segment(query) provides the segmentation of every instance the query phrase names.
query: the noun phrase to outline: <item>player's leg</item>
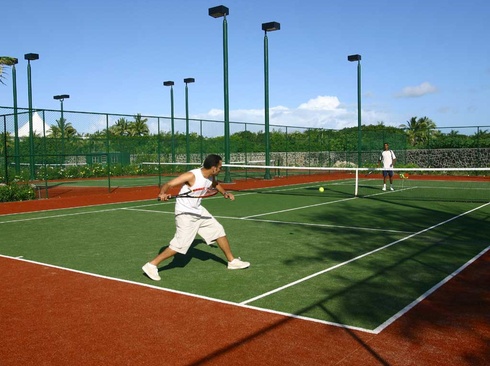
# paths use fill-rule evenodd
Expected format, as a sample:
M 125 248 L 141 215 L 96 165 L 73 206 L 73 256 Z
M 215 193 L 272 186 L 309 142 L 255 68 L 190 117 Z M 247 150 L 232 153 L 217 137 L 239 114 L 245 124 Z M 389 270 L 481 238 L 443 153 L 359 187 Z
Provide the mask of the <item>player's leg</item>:
M 229 262 L 230 262 L 235 258 L 231 250 L 227 236 L 223 236 L 223 237 L 218 238 L 217 237 L 216 242 L 219 247 L 223 252 L 228 261 Z
M 163 252 L 158 255 L 151 261 L 149 263 L 155 266 L 158 266 L 161 262 L 174 256 L 177 252 L 169 247 L 167 247 Z
M 149 278 L 157 281 L 161 279 L 158 273 L 158 265 L 163 261 L 172 257 L 177 253 L 186 254 L 192 243 L 196 235 L 199 228 L 199 221 L 194 215 L 176 215 L 175 219 L 176 227 L 176 232 L 173 239 L 170 241 L 170 245 L 161 253 L 152 260 L 144 265 L 142 268 Z
M 236 258 L 233 254 L 223 226 L 203 208 L 203 215 L 206 215 L 206 218 L 203 218 L 198 233 L 206 242 L 208 245 L 215 241 L 224 254 L 228 262 L 228 269 L 236 269 L 247 268 L 251 264 L 248 262 L 243 262 L 240 258 Z
M 242 269 L 247 268 L 251 265 L 250 264 L 249 262 L 242 261 L 240 257 L 234 257 L 231 250 L 228 240 L 226 236 L 217 239 L 216 241 L 218 245 L 225 255 L 228 260 L 228 263 L 227 268 L 230 269 Z
M 158 264 L 165 260 L 174 256 L 177 252 L 169 247 L 167 247 L 163 252 L 158 255 L 151 261 L 145 264 L 142 268 L 142 269 L 147 276 L 151 279 L 157 281 L 161 280 L 161 278 L 158 272 Z

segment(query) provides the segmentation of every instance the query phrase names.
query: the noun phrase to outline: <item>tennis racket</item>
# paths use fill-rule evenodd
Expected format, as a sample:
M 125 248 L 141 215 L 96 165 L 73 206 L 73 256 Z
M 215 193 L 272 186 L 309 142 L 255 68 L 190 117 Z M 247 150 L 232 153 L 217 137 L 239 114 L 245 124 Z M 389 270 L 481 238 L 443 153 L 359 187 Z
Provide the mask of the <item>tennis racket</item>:
M 189 192 L 182 193 L 174 196 L 170 196 L 169 199 L 178 198 L 178 197 L 187 198 L 204 198 L 213 196 L 217 194 L 218 190 L 213 187 L 204 188 L 203 186 L 203 188 L 199 188 L 192 190 L 187 191 Z M 161 201 L 161 197 L 158 197 L 157 201 Z
M 376 171 L 374 169 L 370 169 L 365 175 L 366 176 L 368 176 L 374 173 Z

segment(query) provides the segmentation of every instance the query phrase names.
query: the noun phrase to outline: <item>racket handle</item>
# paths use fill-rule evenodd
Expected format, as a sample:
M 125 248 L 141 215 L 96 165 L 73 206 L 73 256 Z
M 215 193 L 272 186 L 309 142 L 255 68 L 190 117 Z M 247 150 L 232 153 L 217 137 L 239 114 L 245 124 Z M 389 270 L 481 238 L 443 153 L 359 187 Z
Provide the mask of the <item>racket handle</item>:
M 157 201 L 161 201 L 162 200 L 159 196 L 157 199 Z M 169 199 L 173 197 L 169 195 L 168 199 L 169 197 Z

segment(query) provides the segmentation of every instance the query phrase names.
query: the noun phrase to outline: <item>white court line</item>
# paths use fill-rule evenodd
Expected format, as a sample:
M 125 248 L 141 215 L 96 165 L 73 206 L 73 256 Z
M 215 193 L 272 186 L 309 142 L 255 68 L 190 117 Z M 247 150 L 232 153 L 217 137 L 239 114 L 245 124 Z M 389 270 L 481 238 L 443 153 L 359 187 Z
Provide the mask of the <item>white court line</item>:
M 352 197 L 345 199 L 327 202 L 311 205 L 303 206 L 285 210 L 265 213 L 261 214 L 242 217 L 220 216 L 212 215 L 216 218 L 232 220 L 241 220 L 258 222 L 282 224 L 317 227 L 340 228 L 355 230 L 376 231 L 396 233 L 411 233 L 411 232 L 396 230 L 360 227 L 328 224 L 318 224 L 299 222 L 259 219 L 255 219 L 255 217 L 264 216 L 277 213 L 296 210 L 305 209 L 317 206 L 325 205 L 342 202 L 348 200 L 356 199 L 358 197 Z M 174 212 L 165 212 L 153 210 L 145 210 L 138 208 L 146 206 L 136 206 L 132 207 L 122 208 L 123 210 L 165 214 L 174 214 Z M 374 194 L 372 195 L 383 194 L 387 194 L 387 192 L 383 192 Z M 252 192 L 246 194 L 258 194 Z
M 61 218 L 65 217 L 81 215 L 94 214 L 117 211 L 122 210 L 128 210 L 132 208 L 128 207 L 118 207 L 116 208 L 107 209 L 88 211 L 78 212 L 53 215 L 42 216 L 31 218 L 20 219 L 16 220 L 12 220 L 0 222 L 0 224 L 13 223 L 31 221 L 48 219 L 55 218 Z M 104 205 L 84 206 L 73 208 L 68 209 L 83 209 L 87 207 L 106 206 Z M 135 206 L 133 207 L 143 207 L 154 206 L 158 203 L 152 203 L 143 205 Z M 35 214 L 42 213 L 45 211 L 37 211 L 33 212 L 18 213 L 21 214 L 30 214 L 34 213 Z M 146 210 L 142 210 L 141 211 L 154 212 L 158 212 L 160 211 Z M 56 211 L 61 210 L 67 210 L 65 209 L 57 209 Z M 140 202 L 138 201 L 131 201 L 134 202 Z M 124 202 L 118 204 L 124 204 Z M 56 210 L 48 210 L 50 211 L 54 211 Z
M 483 250 L 478 254 L 458 269 L 449 275 L 437 284 L 402 309 L 376 328 L 374 329 L 374 333 L 378 334 L 418 304 L 424 300 L 442 286 L 455 277 L 462 271 L 484 254 L 489 250 L 490 250 L 490 246 Z
M 340 228 L 352 230 L 378 231 L 390 233 L 411 233 L 413 232 L 388 229 L 383 229 L 364 227 L 349 226 L 329 224 L 320 224 L 300 222 L 288 221 L 271 220 L 263 219 L 247 218 L 243 218 L 220 216 L 214 216 L 217 218 L 233 220 L 238 220 L 258 222 L 280 224 L 292 225 L 303 226 L 319 227 L 332 228 Z
M 285 285 L 242 302 L 239 304 L 248 304 L 276 293 L 288 288 L 296 285 L 318 276 L 336 269 L 370 255 L 416 236 L 434 229 L 447 223 L 457 219 L 468 214 L 472 212 L 480 209 L 490 204 L 490 202 L 485 204 L 444 221 L 425 229 L 419 231 L 415 233 L 381 247 L 376 249 L 353 258 L 349 260 L 315 273 Z
M 0 222 L 0 224 L 2 224 L 24 222 L 54 218 L 60 218 L 72 216 L 91 214 L 97 213 L 101 213 L 115 211 L 123 209 L 121 208 L 111 208 L 113 209 L 108 209 L 93 211 L 89 211 L 73 213 L 61 214 L 57 215 L 45 216 L 30 218 L 20 219 L 16 220 L 12 220 Z M 39 214 L 40 211 L 35 212 Z
M 294 208 L 275 211 L 259 214 L 242 217 L 242 219 L 246 219 L 274 214 L 293 211 L 298 210 L 306 209 L 314 207 L 328 205 L 348 201 L 360 198 L 355 196 L 353 197 L 331 201 L 310 205 L 302 206 Z M 385 192 L 380 192 L 369 195 L 364 196 L 364 198 L 393 193 L 397 191 L 387 191 Z M 413 188 L 406 188 L 404 189 L 398 189 L 397 192 L 407 190 Z
M 276 211 L 253 215 L 242 217 L 244 220 L 256 217 L 264 216 L 274 214 L 292 211 L 305 209 L 320 206 L 328 205 L 341 202 L 350 200 L 357 199 L 357 197 L 350 197 L 352 198 L 348 198 L 340 200 L 326 202 L 315 204 L 297 207 L 295 208 L 287 209 Z
M 122 208 L 122 210 L 129 211 L 144 212 L 149 213 L 166 214 L 170 214 L 175 215 L 175 212 L 173 211 L 164 211 L 154 210 L 135 208 L 131 208 L 127 207 L 129 208 Z
M 19 256 L 17 260 L 23 261 L 74 272 L 115 281 L 127 283 L 188 296 L 231 305 L 284 316 L 348 329 L 356 330 L 373 334 L 377 334 L 383 330 L 388 325 L 388 321 L 394 322 L 398 317 L 403 316 L 403 310 L 407 311 L 415 306 L 416 304 L 424 299 L 421 297 L 408 306 L 398 313 L 396 318 L 394 316 L 374 330 L 361 328 L 302 316 L 258 307 L 246 304 L 254 299 L 250 299 L 240 303 L 235 303 L 227 301 L 165 288 L 144 284 L 137 282 L 104 276 L 37 262 L 24 259 L 19 259 L 23 256 Z M 392 243 L 325 270 L 309 276 L 297 281 L 287 286 L 288 287 L 339 267 L 403 241 L 414 236 L 430 230 L 486 206 L 490 203 L 487 203 L 464 213 L 404 238 Z M 138 207 L 152 206 L 156 204 L 147 204 L 130 208 L 125 207 L 95 211 L 77 213 L 62 215 L 56 215 L 44 217 L 9 221 L 11 222 L 30 221 L 28 220 L 71 216 L 81 214 L 96 213 L 120 210 L 133 210 Z M 235 219 L 255 221 L 274 222 L 271 220 L 236 218 L 229 217 L 228 219 Z M 150 210 L 141 210 L 146 212 L 172 214 L 174 212 L 165 212 Z M 428 295 L 444 284 L 442 282 L 434 287 L 433 291 L 429 290 L 426 294 Z M 471 263 L 471 261 L 459 270 L 454 274 L 458 273 Z M 391 193 L 389 192 L 381 192 L 369 196 Z M 15 259 L 15 258 L 0 254 L 0 257 Z M 404 189 L 414 189 L 408 187 Z M 252 192 L 245 194 L 255 194 Z M 477 256 L 472 261 L 477 260 Z M 80 209 L 85 207 L 76 207 Z M 281 289 L 287 287 L 283 286 Z
M 389 233 L 410 233 L 412 232 L 398 230 L 360 227 L 339 225 L 327 224 L 320 224 L 300 222 L 286 221 L 259 219 L 238 217 L 224 216 L 216 216 L 212 215 L 216 218 L 228 220 L 242 220 L 247 221 L 269 223 L 290 225 L 305 226 L 315 227 L 336 228 L 340 228 L 352 230 L 379 231 Z M 152 210 L 147 210 L 136 208 L 124 208 L 124 210 L 133 211 L 152 213 L 163 214 L 174 214 L 174 212 L 167 212 Z
M 146 287 L 157 290 L 205 300 L 237 307 L 249 309 L 266 313 L 281 315 L 290 318 L 299 319 L 312 322 L 360 331 L 373 334 L 373 330 L 353 326 L 305 317 L 293 314 L 268 309 L 260 308 L 254 306 L 244 305 L 233 302 L 185 292 L 181 291 L 128 280 L 101 275 L 83 271 L 58 266 L 34 261 L 33 260 L 23 259 L 22 256 L 16 257 L 12 257 L 0 254 L 0 257 L 6 258 L 43 266 L 76 273 L 93 277 L 144 287 Z
M 136 208 L 143 207 L 153 206 L 158 203 L 151 203 L 149 204 L 140 205 L 132 207 L 119 207 L 108 209 L 70 213 L 43 216 L 32 218 L 19 219 L 17 220 L 0 221 L 0 224 L 14 223 L 48 219 L 53 218 L 59 218 L 71 216 L 81 215 L 92 214 L 115 211 L 120 210 L 135 210 Z M 0 215 L 0 217 L 4 216 L 30 214 L 37 214 L 49 212 L 53 212 L 69 210 L 91 208 L 100 206 L 113 205 L 120 205 L 128 203 L 140 202 L 149 201 L 147 200 L 135 200 L 135 201 L 111 203 L 105 204 L 99 205 L 101 204 L 94 205 L 65 208 L 56 209 L 40 211 L 17 213 L 14 214 Z M 249 192 L 238 195 L 241 196 L 253 194 L 259 194 L 256 192 Z M 158 204 L 171 204 L 172 202 L 159 202 Z M 338 201 L 332 201 L 325 204 L 341 202 L 342 200 Z M 210 197 L 209 199 L 216 199 L 221 197 Z M 158 211 L 146 210 L 149 212 L 156 212 Z M 307 206 L 300 208 L 295 208 L 298 209 L 307 208 Z M 291 188 L 287 190 L 297 189 L 295 188 Z M 348 199 L 353 199 L 357 197 L 353 197 Z M 271 213 L 266 213 L 266 215 Z
M 0 215 L 0 217 L 7 216 L 22 215 L 26 214 L 39 213 L 43 213 L 57 211 L 68 210 L 81 209 L 95 207 L 110 205 L 117 205 L 129 203 L 141 202 L 148 201 L 148 199 L 143 199 L 145 200 L 139 200 L 120 202 L 116 202 L 100 204 L 96 204 L 83 206 L 78 206 L 59 208 L 43 210 L 36 211 L 22 212 L 4 214 Z

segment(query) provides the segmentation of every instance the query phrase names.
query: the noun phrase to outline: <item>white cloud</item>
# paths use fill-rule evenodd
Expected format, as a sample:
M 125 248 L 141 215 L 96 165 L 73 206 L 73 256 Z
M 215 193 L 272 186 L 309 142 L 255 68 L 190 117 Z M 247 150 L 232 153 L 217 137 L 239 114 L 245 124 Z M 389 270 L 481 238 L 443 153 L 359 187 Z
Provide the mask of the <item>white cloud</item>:
M 340 104 L 340 102 L 337 97 L 329 96 L 318 96 L 317 98 L 311 99 L 307 102 L 300 105 L 297 109 L 316 110 L 334 110 L 338 108 Z
M 419 85 L 415 86 L 408 86 L 402 89 L 402 91 L 396 94 L 397 99 L 398 98 L 405 98 L 420 97 L 429 94 L 437 92 L 437 88 L 429 83 L 430 82 L 424 82 Z
M 338 129 L 357 126 L 357 105 L 344 106 L 336 96 L 319 96 L 300 104 L 297 108 L 291 108 L 284 106 L 274 106 L 269 109 L 269 121 L 271 128 L 278 128 L 278 126 L 282 126 L 306 128 L 310 127 L 315 128 Z M 230 110 L 230 121 L 250 123 L 247 129 L 255 131 L 264 130 L 264 109 L 240 109 L 238 110 Z M 362 111 L 362 125 L 376 124 L 380 121 L 389 122 L 390 117 L 386 113 L 372 110 L 366 105 Z M 192 116 L 191 118 L 217 120 L 219 121 L 223 119 L 223 110 L 219 109 L 213 109 L 206 113 Z M 218 135 L 222 133 L 222 126 L 216 126 L 216 131 L 212 135 Z M 240 126 L 232 126 L 232 132 L 236 129 L 241 128 Z M 210 130 L 205 132 L 209 134 Z

